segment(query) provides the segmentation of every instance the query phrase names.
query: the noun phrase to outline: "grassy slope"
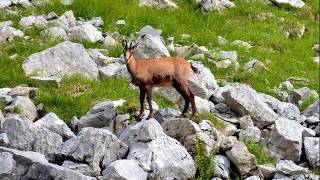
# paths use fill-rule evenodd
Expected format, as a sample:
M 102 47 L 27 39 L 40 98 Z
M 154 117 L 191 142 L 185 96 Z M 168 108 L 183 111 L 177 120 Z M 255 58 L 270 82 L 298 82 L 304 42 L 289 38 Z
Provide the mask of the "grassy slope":
M 311 82 L 307 84 L 295 84 L 296 87 L 305 86 L 318 90 L 319 70 L 310 58 L 316 55 L 311 48 L 319 37 L 318 21 L 305 16 L 317 15 L 319 11 L 319 1 L 307 0 L 305 8 L 286 10 L 259 3 L 246 3 L 236 0 L 235 3 L 237 7 L 220 14 L 214 12 L 203 15 L 197 7 L 191 4 L 189 0 L 176 0 L 180 7 L 178 10 L 155 10 L 150 8 L 138 7 L 137 1 L 119 0 L 75 0 L 72 6 L 68 7 L 56 3 L 42 8 L 34 9 L 39 14 L 55 11 L 58 15 L 71 8 L 76 16 L 89 19 L 96 16 L 100 16 L 105 20 L 104 31 L 118 31 L 122 34 L 128 35 L 137 31 L 148 24 L 156 28 L 162 29 L 164 37 L 175 36 L 177 42 L 184 44 L 196 43 L 211 48 L 226 50 L 236 50 L 239 55 L 239 62 L 243 64 L 252 56 L 264 62 L 268 58 L 271 62 L 268 67 L 270 71 L 257 73 L 244 73 L 240 71 L 216 69 L 213 64 L 207 61 L 205 63 L 213 72 L 217 78 L 240 82 L 250 83 L 256 90 L 271 94 L 271 89 L 290 76 L 296 76 L 308 78 Z M 40 95 L 35 101 L 43 102 L 49 111 L 57 112 L 61 117 L 67 120 L 74 115 L 80 116 L 84 114 L 93 103 L 105 99 L 116 99 L 125 98 L 131 102 L 124 110 L 137 107 L 137 93 L 128 89 L 128 83 L 122 79 L 115 79 L 98 82 L 92 82 L 76 77 L 65 82 L 60 89 L 52 87 L 41 87 Z M 14 86 L 22 83 L 27 84 L 33 84 L 24 75 L 21 69 L 21 62 L 29 55 L 52 46 L 58 42 L 38 37 L 39 30 L 31 29 L 23 32 L 34 39 L 33 43 L 17 40 L 11 43 L 0 45 L 0 87 Z M 302 39 L 294 38 L 286 39 L 280 31 L 281 23 L 279 17 L 285 17 L 285 24 L 304 23 L 308 30 Z M 218 47 L 216 39 L 218 35 L 224 36 L 230 41 L 238 39 L 250 42 L 254 46 L 249 53 L 240 48 L 229 45 Z M 13 20 L 16 28 L 21 17 L 32 14 L 32 10 L 21 9 L 22 15 L 15 17 L 10 17 L 0 14 L 0 21 L 9 19 Z M 76 81 L 80 87 L 90 86 L 90 90 L 77 97 L 71 97 L 67 94 L 73 92 L 74 85 Z M 274 16 L 266 20 L 258 20 L 255 16 L 264 12 L 271 12 Z M 123 27 L 114 26 L 117 19 L 124 19 L 128 25 Z M 163 107 L 172 105 L 157 96 L 156 101 Z M 182 41 L 178 36 L 183 33 L 190 34 L 192 38 Z M 110 52 L 110 56 L 119 56 L 122 50 L 118 48 Z M 85 43 L 86 48 L 100 47 L 100 45 Z M 7 57 L 15 53 L 19 55 L 16 60 L 12 60 Z

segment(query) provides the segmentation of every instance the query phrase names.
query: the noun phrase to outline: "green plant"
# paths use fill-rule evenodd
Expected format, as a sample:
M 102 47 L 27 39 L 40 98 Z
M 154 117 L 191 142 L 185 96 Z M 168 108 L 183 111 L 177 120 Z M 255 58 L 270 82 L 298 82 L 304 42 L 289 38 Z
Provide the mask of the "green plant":
M 223 131 L 224 128 L 226 128 L 226 123 L 223 121 L 219 119 L 214 115 L 210 113 L 199 113 L 198 116 L 199 121 L 204 120 L 210 120 L 208 121 L 212 122 L 213 126 L 218 129 Z
M 305 100 L 300 104 L 299 103 L 299 107 L 300 111 L 303 111 L 319 99 L 320 98 L 311 97 Z
M 248 140 L 244 140 L 244 142 L 248 149 L 250 153 L 252 153 L 256 157 L 258 165 L 259 164 L 269 164 L 267 163 L 275 164 L 276 162 L 265 150 L 263 145 L 259 143 Z
M 197 136 L 196 138 L 196 153 L 195 160 L 197 167 L 196 179 L 199 180 L 207 180 L 211 179 L 214 173 L 215 163 L 215 155 L 216 151 L 214 147 L 210 152 L 209 157 L 206 157 L 205 155 L 205 151 L 204 146 L 201 142 Z

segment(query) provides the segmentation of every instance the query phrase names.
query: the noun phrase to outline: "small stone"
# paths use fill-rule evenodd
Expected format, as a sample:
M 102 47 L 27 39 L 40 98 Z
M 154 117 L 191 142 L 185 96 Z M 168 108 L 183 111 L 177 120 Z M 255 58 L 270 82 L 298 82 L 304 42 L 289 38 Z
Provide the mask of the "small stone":
M 220 45 L 226 45 L 228 42 L 229 44 L 228 40 L 221 36 L 218 36 L 217 38 L 219 46 Z
M 245 129 L 250 127 L 254 127 L 253 121 L 252 120 L 250 116 L 251 115 L 246 115 L 244 116 L 239 119 L 240 127 L 241 129 Z
M 121 25 L 125 26 L 126 24 L 125 20 L 117 20 L 116 23 L 117 25 Z

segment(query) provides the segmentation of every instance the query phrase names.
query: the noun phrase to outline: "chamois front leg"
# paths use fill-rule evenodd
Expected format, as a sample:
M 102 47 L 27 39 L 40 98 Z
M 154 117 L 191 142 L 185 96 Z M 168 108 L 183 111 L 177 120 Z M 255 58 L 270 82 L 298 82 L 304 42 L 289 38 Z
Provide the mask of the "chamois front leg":
M 139 87 L 140 91 L 140 114 L 138 115 L 138 119 L 142 119 L 144 115 L 144 106 L 145 92 L 145 87 L 141 86 Z
M 151 118 L 155 117 L 154 116 L 154 114 L 152 104 L 152 87 L 148 86 L 146 86 L 147 98 L 147 99 L 149 106 L 149 110 L 150 112 L 148 116 L 148 119 Z

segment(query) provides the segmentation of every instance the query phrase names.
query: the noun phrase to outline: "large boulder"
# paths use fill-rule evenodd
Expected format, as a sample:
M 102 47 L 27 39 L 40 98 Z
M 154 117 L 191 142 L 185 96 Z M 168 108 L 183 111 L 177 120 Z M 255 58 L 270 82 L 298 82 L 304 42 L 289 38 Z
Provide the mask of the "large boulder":
M 216 155 L 215 157 L 215 161 L 216 165 L 215 163 L 214 173 L 214 177 L 217 177 L 223 179 L 227 179 L 229 178 L 230 168 L 230 162 L 228 158 L 226 156 L 222 155 Z
M 138 161 L 140 165 L 149 170 L 149 179 L 165 179 L 169 178 L 180 179 L 193 179 L 195 175 L 196 169 L 195 164 L 192 158 L 184 147 L 176 140 L 168 136 L 164 133 L 162 128 L 160 124 L 154 119 L 147 120 L 143 120 L 140 122 L 129 125 L 123 132 L 120 136 L 120 139 L 126 143 L 129 147 L 129 153 L 126 159 L 133 159 Z
M 68 160 L 65 160 L 61 166 L 75 171 L 88 176 L 94 176 L 96 175 L 93 169 L 90 165 L 82 163 L 72 161 Z
M 81 129 L 81 130 L 76 137 L 72 138 L 65 142 L 61 148 L 61 155 L 65 157 L 74 159 L 74 160 L 87 162 L 88 164 L 92 166 L 93 170 L 96 175 L 100 174 L 101 169 L 100 168 L 100 163 L 103 167 L 107 167 L 110 163 L 114 161 L 125 157 L 127 153 L 128 149 L 127 145 L 122 142 L 114 135 L 109 131 L 104 129 L 100 129 L 89 127 Z
M 39 75 L 46 76 L 59 76 L 61 77 L 67 75 L 74 75 L 79 74 L 85 77 L 89 78 L 94 79 L 98 77 L 98 69 L 97 65 L 91 58 L 83 46 L 83 45 L 66 41 L 51 48 L 49 48 L 41 52 L 36 53 L 29 56 L 23 63 L 22 67 L 24 71 L 28 76 L 35 73 Z
M 112 101 L 106 101 L 99 103 L 92 107 L 88 113 L 84 116 L 80 118 L 78 125 L 78 129 L 80 130 L 81 128 L 88 127 L 94 127 L 99 128 L 112 125 L 111 124 L 113 119 L 115 118 L 116 114 L 116 110 Z
M 299 124 L 297 121 L 291 120 L 284 118 L 279 118 L 275 123 L 275 124 L 271 132 L 271 136 L 269 142 L 268 148 L 273 152 L 278 154 L 282 160 L 283 159 L 292 160 L 292 161 L 299 162 L 302 149 L 302 140 L 303 136 L 310 136 L 308 132 L 308 129 Z
M 34 123 L 37 126 L 46 128 L 62 136 L 64 140 L 71 139 L 69 138 L 75 137 L 75 135 L 63 120 L 60 119 L 56 114 L 52 113 L 48 113 L 48 114 Z
M 41 36 L 53 38 L 51 39 L 58 39 L 67 40 L 68 38 L 68 36 L 65 30 L 61 27 L 51 27 L 47 29 L 46 29 L 40 32 Z
M 283 102 L 282 102 L 275 98 L 269 95 L 261 93 L 262 94 L 260 94 L 263 101 L 264 102 L 275 112 L 281 117 L 282 117 L 294 120 L 298 118 L 300 115 L 300 111 L 297 106 L 291 103 Z
M 24 33 L 20 30 L 14 28 L 10 26 L 3 26 L 5 27 L 0 27 L 0 43 L 3 43 L 8 41 L 12 41 L 14 39 L 12 38 L 19 37 L 23 37 L 24 35 Z
M 234 146 L 230 149 L 232 150 L 225 151 L 227 156 L 230 160 L 236 167 L 239 171 L 241 175 L 247 175 L 250 171 L 255 169 L 257 165 L 256 157 L 252 154 L 249 152 L 247 148 L 243 142 L 236 142 Z
M 139 6 L 145 6 L 157 8 L 159 9 L 160 8 L 178 8 L 178 6 L 173 2 L 175 1 L 167 0 L 139 0 Z
M 276 166 L 276 169 L 280 172 L 287 175 L 301 174 L 309 172 L 308 171 L 308 169 L 297 165 L 292 161 L 290 160 L 280 160 Z
M 2 131 L 7 134 L 10 143 L 7 145 L 11 148 L 28 151 L 33 151 L 45 154 L 49 160 L 54 160 L 59 153 L 59 150 L 62 145 L 63 141 L 61 136 L 45 128 L 38 127 L 30 120 L 22 116 L 9 116 L 4 120 Z
M 1 158 L 1 154 L 5 153 L 7 157 L 8 163 L 3 164 L 6 165 L 6 169 L 0 168 L 2 170 L 6 170 L 5 173 L 0 172 L 0 179 L 54 179 L 75 180 L 73 179 L 82 180 L 94 180 L 95 178 L 82 175 L 82 174 L 72 170 L 50 163 L 46 160 L 44 155 L 36 152 L 26 151 L 19 151 L 19 150 L 2 147 L 0 145 L 0 160 Z M 5 161 L 1 161 L 0 165 L 1 164 Z
M 29 97 L 21 96 L 17 96 L 9 106 L 5 108 L 9 111 L 12 111 L 12 113 L 16 113 L 19 114 L 24 115 L 28 118 L 33 121 L 38 117 L 38 113 L 36 107 Z
M 229 105 L 231 109 L 243 116 L 249 114 L 251 117 L 255 125 L 260 128 L 270 125 L 274 123 L 278 117 L 278 115 L 270 108 L 269 108 L 267 104 L 262 101 L 258 93 L 247 85 L 239 85 L 222 93 L 223 96 L 227 104 L 228 105 Z
M 103 171 L 103 175 L 104 179 L 116 179 L 135 180 L 147 180 L 147 172 L 144 171 L 138 164 L 135 160 L 117 160 L 112 163 Z
M 302 113 L 304 116 L 309 117 L 315 117 L 320 118 L 319 113 L 320 115 L 320 102 L 319 100 L 317 101 L 305 109 Z
M 314 168 L 319 168 L 320 166 L 320 138 L 318 137 L 305 137 L 304 140 L 304 151 L 308 160 L 309 164 Z
M 13 155 L 11 153 L 7 152 L 0 152 L 0 178 L 3 178 L 4 176 L 9 174 L 12 173 L 13 170 L 16 164 L 15 160 L 13 159 Z
M 144 26 L 146 27 L 142 28 L 138 34 L 138 38 L 139 44 L 136 49 L 135 52 L 134 57 L 139 60 L 140 59 L 156 58 L 165 57 L 169 57 L 170 55 L 164 44 L 160 35 L 160 32 L 154 29 L 150 26 Z
M 73 27 L 69 29 L 69 35 L 70 39 L 80 41 L 88 41 L 92 43 L 94 43 L 102 40 L 103 39 L 102 32 L 98 31 L 96 27 L 91 24 L 84 24 L 82 25 L 78 25 L 80 26 Z
M 36 16 L 32 15 L 30 16 L 21 18 L 20 23 L 19 21 L 19 25 L 25 28 L 29 27 L 34 26 L 38 28 L 42 28 L 46 27 L 48 22 L 47 21 L 44 15 L 42 15 Z

